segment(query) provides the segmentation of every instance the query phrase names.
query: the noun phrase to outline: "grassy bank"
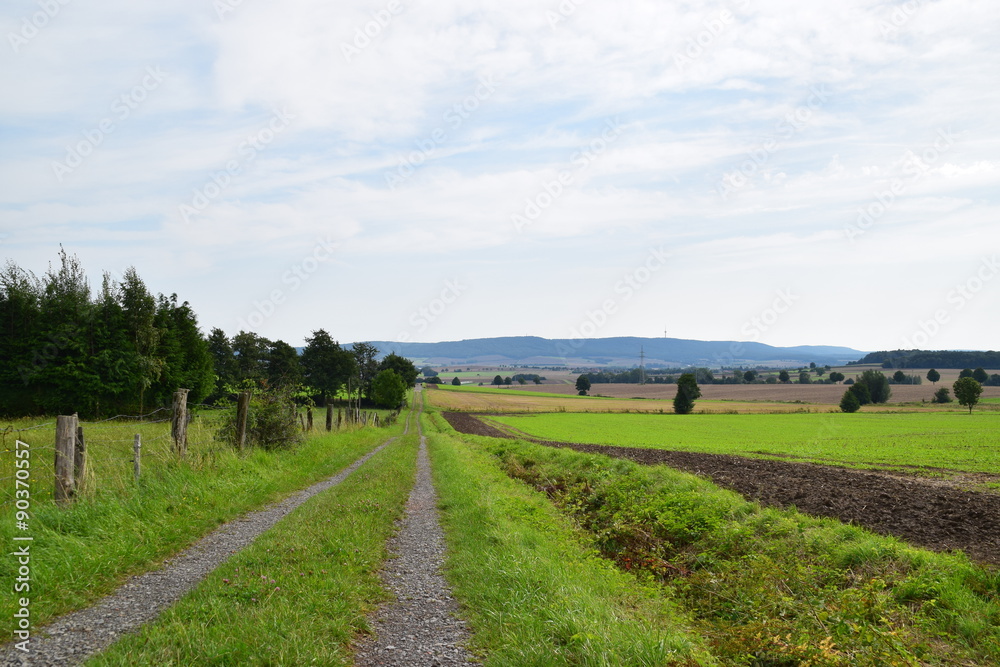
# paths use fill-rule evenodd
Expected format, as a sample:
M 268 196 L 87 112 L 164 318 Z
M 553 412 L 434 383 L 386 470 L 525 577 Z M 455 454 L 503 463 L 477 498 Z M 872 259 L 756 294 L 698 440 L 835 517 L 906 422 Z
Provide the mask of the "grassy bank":
M 138 634 L 124 638 L 88 665 L 182 665 L 201 664 L 258 665 L 349 664 L 351 639 L 367 628 L 365 614 L 386 597 L 377 574 L 386 556 L 385 545 L 413 484 L 417 436 L 411 435 L 394 442 L 333 489 L 312 498 L 250 546 L 208 576 L 205 581 Z
M 1000 573 L 975 566 L 963 557 L 930 553 L 835 521 L 810 518 L 795 512 L 764 509 L 697 477 L 662 467 L 646 467 L 627 461 L 512 441 L 469 437 L 477 449 L 489 452 L 508 474 L 548 494 L 556 505 L 592 536 L 599 551 L 622 570 L 634 572 L 639 580 L 661 582 L 663 595 L 674 600 L 696 619 L 695 627 L 722 663 L 733 665 L 983 665 L 1000 663 Z
M 164 456 L 157 465 L 144 468 L 140 482 L 100 487 L 68 507 L 58 507 L 48 498 L 33 498 L 28 531 L 16 530 L 11 504 L 0 518 L 0 541 L 11 546 L 15 535 L 33 537 L 30 593 L 32 621 L 35 628 L 56 615 L 84 607 L 115 589 L 128 575 L 148 570 L 165 558 L 187 546 L 218 525 L 333 474 L 403 429 L 402 422 L 388 429 L 366 429 L 313 436 L 294 450 L 269 452 L 252 450 L 240 455 L 228 448 L 215 448 L 209 456 L 190 451 L 187 461 Z M 0 580 L 13 585 L 17 564 L 14 558 L 0 560 Z M 14 594 L 0 598 L 0 614 L 9 618 L 16 600 Z M 43 450 L 38 457 L 51 455 Z
M 543 495 L 509 478 L 500 470 L 497 460 L 461 442 L 439 416 L 433 416 L 428 439 L 449 550 L 447 574 L 474 631 L 474 647 L 485 655 L 485 664 L 523 667 L 533 665 L 675 665 L 714 664 L 699 640 L 687 631 L 687 623 L 672 603 L 655 589 L 616 569 L 587 546 L 588 541 Z

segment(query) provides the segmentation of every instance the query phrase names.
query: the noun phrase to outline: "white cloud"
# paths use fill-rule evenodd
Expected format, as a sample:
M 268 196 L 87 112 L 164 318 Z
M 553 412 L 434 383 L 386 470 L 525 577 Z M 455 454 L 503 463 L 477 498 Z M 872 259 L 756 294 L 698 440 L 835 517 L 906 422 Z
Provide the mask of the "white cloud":
M 206 0 L 140 7 L 116 0 L 95 6 L 71 2 L 19 51 L 0 49 L 0 111 L 3 248 L 13 259 L 39 271 L 61 241 L 80 253 L 93 273 L 134 263 L 160 289 L 193 300 L 204 324 L 232 329 L 248 308 L 323 233 L 342 242 L 342 255 L 299 294 L 311 295 L 323 285 L 346 287 L 340 305 L 365 317 L 326 322 L 304 297 L 267 324 L 269 334 L 297 343 L 310 329 L 326 325 L 342 339 L 393 337 L 416 305 L 446 277 L 462 272 L 477 283 L 457 310 L 425 335 L 449 339 L 502 333 L 561 335 L 604 282 L 604 268 L 627 266 L 652 243 L 666 243 L 685 269 L 683 294 L 654 285 L 609 327 L 609 334 L 641 333 L 666 312 L 698 312 L 677 336 L 737 337 L 742 317 L 793 278 L 807 305 L 772 335 L 789 344 L 822 342 L 869 347 L 895 346 L 816 315 L 821 311 L 876 316 L 880 307 L 903 319 L 924 306 L 929 261 L 954 274 L 1000 240 L 996 227 L 999 135 L 993 119 L 999 109 L 997 16 L 969 0 L 914 3 L 855 0 L 822 6 L 788 0 L 583 3 L 564 16 L 556 3 L 490 1 L 473 6 L 453 1 L 235 3 L 221 18 Z M 61 182 L 52 167 L 110 116 L 115 128 Z M 117 119 L 110 105 L 142 83 L 148 66 L 168 74 L 125 119 Z M 179 213 L 234 159 L 239 169 L 188 225 Z M 249 160 L 240 146 L 266 128 L 276 108 L 296 117 Z M 894 186 L 892 201 L 852 244 L 844 232 Z M 19 0 L 4 7 L 0 32 L 15 32 L 37 4 Z M 946 338 L 958 347 L 988 346 L 984 330 L 955 326 Z M 580 160 L 614 118 L 623 129 L 591 159 Z M 889 266 L 895 278 L 873 293 L 875 267 Z M 539 212 L 519 234 L 511 219 L 533 205 Z M 517 312 L 517 324 L 496 325 L 492 312 Z M 719 186 L 741 172 L 745 178 L 722 199 Z M 946 148 L 930 154 L 942 131 L 955 138 Z M 426 271 L 426 289 L 400 289 Z M 225 286 L 225 297 L 203 289 L 215 281 Z M 571 178 L 553 196 L 553 184 L 566 172 Z

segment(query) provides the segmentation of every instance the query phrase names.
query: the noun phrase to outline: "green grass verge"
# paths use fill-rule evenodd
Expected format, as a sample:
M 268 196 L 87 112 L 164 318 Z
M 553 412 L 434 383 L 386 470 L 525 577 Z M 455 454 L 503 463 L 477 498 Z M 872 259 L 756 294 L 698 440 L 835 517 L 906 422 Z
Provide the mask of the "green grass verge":
M 386 557 L 385 543 L 393 530 L 393 522 L 401 515 L 415 476 L 416 435 L 411 435 L 394 442 L 334 488 L 311 499 L 207 577 L 205 581 L 141 632 L 122 639 L 87 665 L 261 665 L 350 664 L 350 644 L 358 632 L 368 629 L 365 615 L 387 597 L 377 573 Z
M 159 561 L 183 549 L 220 524 L 336 473 L 392 436 L 402 432 L 403 420 L 389 429 L 363 429 L 313 437 L 294 450 L 269 452 L 254 449 L 241 456 L 230 450 L 218 452 L 211 460 L 196 463 L 173 460 L 143 473 L 140 482 L 125 493 L 101 489 L 65 508 L 50 502 L 33 502 L 29 533 L 16 531 L 12 515 L 0 523 L 0 542 L 12 546 L 14 534 L 33 536 L 30 592 L 32 623 L 36 628 L 57 615 L 82 608 L 116 589 L 128 576 L 154 568 Z M 16 575 L 17 559 L 0 559 L 0 580 L 12 586 Z M 0 615 L 10 619 L 18 595 L 0 596 Z
M 832 520 L 811 518 L 792 511 L 765 509 L 700 478 L 661 466 L 647 467 L 632 462 L 508 440 L 469 437 L 478 449 L 489 451 L 508 474 L 546 492 L 563 511 L 594 536 L 602 554 L 642 580 L 662 581 L 664 594 L 694 616 L 714 655 L 726 665 L 1000 665 L 1000 572 L 979 568 L 960 555 L 936 554 Z
M 685 620 L 657 590 L 618 570 L 582 542 L 582 534 L 554 509 L 545 496 L 509 478 L 499 468 L 496 460 L 465 445 L 450 433 L 431 433 L 428 437 L 449 551 L 447 573 L 474 633 L 474 648 L 486 656 L 484 664 L 523 667 L 535 665 L 715 665 L 697 638 L 688 633 Z M 450 430 L 439 416 L 433 419 L 437 430 Z
M 856 467 L 945 468 L 951 470 L 1000 474 L 1000 451 L 995 434 L 1000 431 L 1000 414 L 993 413 L 825 414 L 731 414 L 677 415 L 548 413 L 539 415 L 493 416 L 491 420 L 513 427 L 538 439 L 713 453 L 734 454 L 847 465 Z

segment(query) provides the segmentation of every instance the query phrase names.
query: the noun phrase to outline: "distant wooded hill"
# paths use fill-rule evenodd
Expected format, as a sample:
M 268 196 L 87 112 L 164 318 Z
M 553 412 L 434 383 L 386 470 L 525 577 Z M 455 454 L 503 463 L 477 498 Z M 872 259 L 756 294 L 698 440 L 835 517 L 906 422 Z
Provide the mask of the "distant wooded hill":
M 704 366 L 805 365 L 811 362 L 819 364 L 842 365 L 860 358 L 865 352 L 845 347 L 819 346 L 778 347 L 752 342 L 687 340 L 683 339 L 625 337 L 590 339 L 550 339 L 526 336 L 489 338 L 433 343 L 372 341 L 382 354 L 393 352 L 421 363 L 440 365 L 472 364 L 558 366 L 630 366 L 640 364 L 640 350 L 644 353 L 646 366 L 681 367 L 695 365 Z
M 861 359 L 857 364 L 884 364 L 888 361 L 892 368 L 900 368 L 971 369 L 979 368 L 990 369 L 1000 369 L 1000 351 L 933 351 L 911 350 L 888 351 L 872 352 Z

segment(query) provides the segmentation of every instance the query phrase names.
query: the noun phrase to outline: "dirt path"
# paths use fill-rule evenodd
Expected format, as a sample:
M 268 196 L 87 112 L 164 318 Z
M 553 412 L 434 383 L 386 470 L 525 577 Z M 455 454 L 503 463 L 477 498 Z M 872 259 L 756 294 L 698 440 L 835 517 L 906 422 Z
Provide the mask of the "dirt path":
M 378 610 L 374 620 L 375 638 L 356 646 L 356 664 L 360 667 L 390 665 L 404 667 L 474 665 L 464 645 L 469 636 L 463 622 L 457 618 L 458 605 L 440 571 L 444 564 L 445 542 L 437 511 L 437 495 L 433 485 L 425 439 L 421 430 L 416 482 L 407 504 L 406 513 L 398 532 L 389 542 L 389 552 L 395 555 L 387 564 L 383 577 L 386 585 L 396 597 L 396 601 Z
M 794 506 L 806 514 L 834 518 L 937 551 L 961 550 L 977 561 L 1000 566 L 1000 495 L 967 491 L 942 485 L 931 480 L 807 463 L 797 463 L 735 456 L 558 442 L 534 441 L 542 444 L 629 459 L 646 464 L 661 464 L 708 477 L 718 485 L 738 492 L 748 499 L 783 508 Z M 446 413 L 445 418 L 460 432 L 493 437 L 511 437 L 505 433 L 466 413 Z
M 0 665 L 65 666 L 81 663 L 89 657 L 105 649 L 122 636 L 138 629 L 199 584 L 207 575 L 237 552 L 248 546 L 262 533 L 273 526 L 308 499 L 337 485 L 373 456 L 396 439 L 392 438 L 339 473 L 262 510 L 252 512 L 221 526 L 191 547 L 165 562 L 162 569 L 132 577 L 114 593 L 86 609 L 71 613 L 36 631 L 39 638 L 32 638 L 28 654 L 18 650 L 11 644 L 0 647 Z

